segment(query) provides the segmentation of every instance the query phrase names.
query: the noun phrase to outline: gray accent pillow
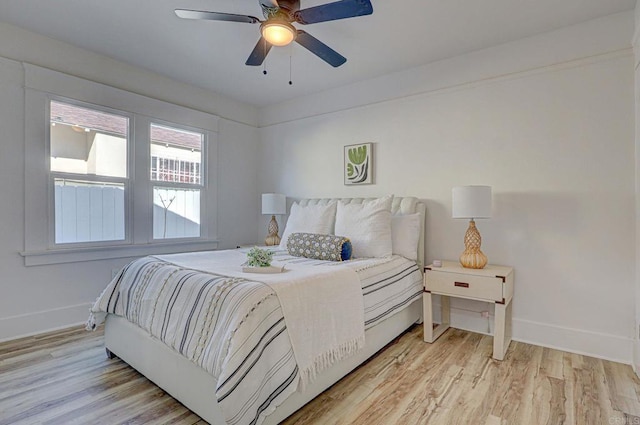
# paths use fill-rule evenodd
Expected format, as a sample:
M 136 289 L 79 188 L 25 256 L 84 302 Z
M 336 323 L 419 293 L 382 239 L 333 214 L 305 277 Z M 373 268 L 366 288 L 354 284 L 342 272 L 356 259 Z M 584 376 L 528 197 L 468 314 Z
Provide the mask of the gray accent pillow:
M 352 248 L 350 240 L 346 237 L 333 235 L 309 233 L 292 233 L 289 237 L 287 243 L 287 249 L 290 255 L 321 260 L 336 261 L 344 261 L 351 259 Z

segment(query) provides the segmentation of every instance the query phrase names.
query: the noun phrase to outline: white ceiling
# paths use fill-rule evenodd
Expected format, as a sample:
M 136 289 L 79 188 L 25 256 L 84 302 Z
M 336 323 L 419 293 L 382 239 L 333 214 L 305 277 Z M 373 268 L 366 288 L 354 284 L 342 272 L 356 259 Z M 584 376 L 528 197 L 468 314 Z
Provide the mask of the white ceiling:
M 0 0 L 0 20 L 85 48 L 136 66 L 258 106 L 271 104 L 473 51 L 603 16 L 633 9 L 636 0 L 372 0 L 374 11 L 370 16 L 304 26 L 296 24 L 349 59 L 340 68 L 333 68 L 300 46 L 273 48 L 266 60 L 268 75 L 262 75 L 262 68 L 245 66 L 244 63 L 259 37 L 259 26 L 239 23 L 185 20 L 176 17 L 172 10 L 182 8 L 244 14 L 263 17 L 257 0 Z M 300 0 L 302 9 L 332 1 L 328 0 Z M 292 58 L 293 85 L 289 86 L 289 54 Z

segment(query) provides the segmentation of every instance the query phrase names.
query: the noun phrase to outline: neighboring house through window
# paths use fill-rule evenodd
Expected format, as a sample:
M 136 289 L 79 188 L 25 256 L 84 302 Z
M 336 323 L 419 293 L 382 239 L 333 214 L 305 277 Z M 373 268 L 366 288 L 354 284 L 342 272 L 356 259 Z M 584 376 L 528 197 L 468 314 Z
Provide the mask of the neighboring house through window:
M 129 193 L 128 152 L 129 117 L 56 101 L 50 101 L 50 176 L 54 188 L 55 244 L 110 241 L 124 241 L 127 235 L 125 207 L 125 195 Z
M 200 203 L 202 184 L 202 158 L 204 134 L 152 123 L 150 128 L 151 140 L 151 179 L 154 184 L 153 191 L 154 206 L 153 213 L 153 239 L 159 239 L 189 237 L 200 237 Z

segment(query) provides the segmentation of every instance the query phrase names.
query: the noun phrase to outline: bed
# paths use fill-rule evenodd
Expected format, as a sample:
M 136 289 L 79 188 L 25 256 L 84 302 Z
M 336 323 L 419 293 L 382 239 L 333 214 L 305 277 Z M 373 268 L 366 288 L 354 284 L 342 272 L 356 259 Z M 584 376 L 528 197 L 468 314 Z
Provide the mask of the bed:
M 106 311 L 105 344 L 108 353 L 118 356 L 205 420 L 214 425 L 255 423 L 268 425 L 277 424 L 343 377 L 415 323 L 421 320 L 421 287 L 424 253 L 424 204 L 411 197 L 394 197 L 390 207 L 393 216 L 418 215 L 420 219 L 416 262 L 397 255 L 384 259 L 359 259 L 342 263 L 330 263 L 317 260 L 290 256 L 285 250 L 276 251 L 273 263 L 282 264 L 295 275 L 297 270 L 326 271 L 328 282 L 335 273 L 357 274 L 363 304 L 364 324 L 364 339 L 358 350 L 331 363 L 305 381 L 302 377 L 304 369 L 298 369 L 298 356 L 292 356 L 289 341 L 294 347 L 296 337 L 278 329 L 283 322 L 278 310 L 280 297 L 271 295 L 262 275 L 252 279 L 232 271 L 233 263 L 247 254 L 242 249 L 215 253 L 220 259 L 215 267 L 209 264 L 212 253 L 181 254 L 144 258 L 130 264 L 107 288 L 94 307 L 95 312 Z M 179 303 L 167 282 L 173 282 L 195 299 L 202 299 L 198 279 L 216 288 L 211 298 L 229 300 L 229 306 L 209 307 L 206 320 L 227 324 L 234 333 L 233 337 L 220 337 L 222 325 L 213 330 L 192 335 L 193 324 L 183 314 L 174 325 L 168 317 L 160 316 L 163 306 Z M 164 279 L 161 289 L 168 294 L 162 302 L 147 296 L 152 275 Z M 334 199 L 310 199 L 297 202 L 301 206 L 325 205 L 338 201 Z M 227 315 L 224 311 L 239 309 L 238 305 L 247 302 L 254 306 L 249 313 Z M 128 293 L 116 290 L 118 278 L 123 285 L 127 275 L 137 284 L 129 286 Z M 115 300 L 121 298 L 139 299 L 132 307 L 121 301 L 117 310 Z M 365 201 L 360 197 L 340 200 L 357 205 Z M 203 301 L 193 302 L 192 312 Z M 220 288 L 235 288 L 225 292 Z

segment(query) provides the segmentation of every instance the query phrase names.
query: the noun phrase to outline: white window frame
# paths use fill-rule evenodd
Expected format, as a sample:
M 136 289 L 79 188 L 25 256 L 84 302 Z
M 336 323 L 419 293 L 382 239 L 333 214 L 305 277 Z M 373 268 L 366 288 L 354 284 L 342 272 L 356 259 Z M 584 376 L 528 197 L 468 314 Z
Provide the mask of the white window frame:
M 219 117 L 202 112 L 29 64 L 24 64 L 25 74 L 25 248 L 21 253 L 27 266 L 134 257 L 145 255 L 217 249 L 217 141 Z M 130 199 L 125 206 L 128 216 L 124 224 L 128 230 L 125 241 L 115 241 L 63 244 L 54 244 L 53 185 L 50 169 L 49 141 L 50 123 L 49 102 L 53 99 L 130 117 L 128 144 L 128 166 L 129 192 L 124 195 Z M 150 178 L 150 122 L 205 133 L 202 162 L 204 166 L 201 194 L 201 230 L 199 238 L 153 239 L 152 212 L 154 183 Z

